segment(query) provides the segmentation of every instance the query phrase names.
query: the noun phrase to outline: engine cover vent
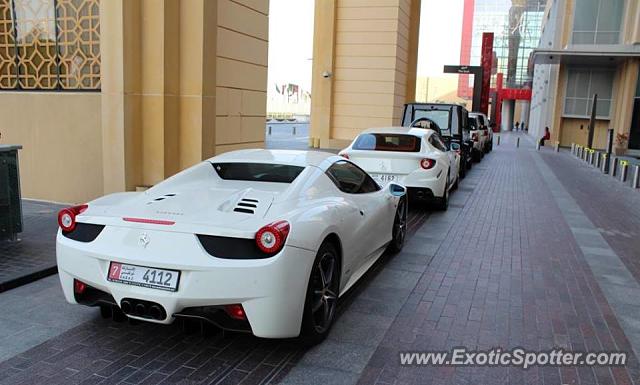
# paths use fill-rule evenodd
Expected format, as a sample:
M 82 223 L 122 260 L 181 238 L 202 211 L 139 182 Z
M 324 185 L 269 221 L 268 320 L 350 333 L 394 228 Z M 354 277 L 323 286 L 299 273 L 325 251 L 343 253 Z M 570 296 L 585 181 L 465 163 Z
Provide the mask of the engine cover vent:
M 247 198 L 242 198 L 236 205 L 236 206 L 233 211 L 236 212 L 251 214 L 254 214 L 256 209 L 259 202 L 258 200 Z

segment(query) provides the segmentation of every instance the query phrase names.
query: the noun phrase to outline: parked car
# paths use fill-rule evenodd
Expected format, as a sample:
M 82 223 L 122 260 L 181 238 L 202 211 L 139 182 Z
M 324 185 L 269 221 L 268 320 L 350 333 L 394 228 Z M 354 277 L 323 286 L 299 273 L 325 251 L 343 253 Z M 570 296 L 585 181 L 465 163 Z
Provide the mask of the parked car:
M 451 150 L 449 145 L 445 144 L 438 132 L 437 126 L 431 121 L 433 129 L 405 127 L 378 128 L 366 130 L 357 136 L 349 147 L 341 151 L 340 155 L 354 162 L 368 173 L 382 185 L 390 182 L 399 183 L 407 187 L 410 197 L 434 204 L 440 209 L 446 210 L 448 206 L 449 192 L 458 185 L 459 174 L 460 156 L 457 152 Z
M 481 119 L 477 116 L 471 115 L 470 113 L 469 117 L 471 139 L 473 145 L 472 150 L 472 157 L 474 162 L 480 162 L 483 157 L 484 157 L 486 145 L 486 137 L 482 128 Z
M 480 124 L 481 130 L 483 131 L 484 139 L 484 152 L 487 153 L 492 151 L 493 145 L 493 131 L 491 127 L 491 123 L 487 117 L 484 113 L 472 112 L 468 115 L 471 117 L 477 117 Z
M 58 215 L 60 228 L 57 237 L 57 261 L 61 285 L 68 302 L 102 307 L 104 315 L 112 310 L 121 311 L 131 318 L 166 324 L 178 318 L 194 318 L 210 322 L 224 329 L 250 332 L 259 337 L 280 338 L 301 336 L 307 342 L 319 342 L 327 335 L 334 319 L 337 299 L 362 277 L 387 248 L 396 251 L 402 249 L 406 232 L 407 210 L 406 188 L 394 183 L 382 188 L 365 172 L 352 162 L 334 154 L 318 152 L 266 150 L 242 150 L 219 155 L 185 170 L 144 192 L 131 192 L 108 195 L 83 205 L 62 210 Z
M 421 118 L 427 118 L 433 121 L 439 126 L 440 134 L 446 144 L 457 144 L 455 151 L 459 153 L 461 157 L 459 173 L 461 179 L 466 176 L 466 171 L 472 167 L 472 145 L 468 116 L 468 112 L 464 107 L 453 104 L 431 103 L 409 103 L 404 105 L 404 111 L 402 121 L 402 126 L 408 127 L 420 125 Z

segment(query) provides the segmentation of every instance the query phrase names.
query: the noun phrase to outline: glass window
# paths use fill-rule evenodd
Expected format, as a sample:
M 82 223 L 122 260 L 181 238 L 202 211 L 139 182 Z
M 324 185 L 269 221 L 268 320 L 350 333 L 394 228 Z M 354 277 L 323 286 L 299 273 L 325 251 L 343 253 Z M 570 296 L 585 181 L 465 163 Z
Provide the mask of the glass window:
M 304 169 L 304 167 L 290 165 L 259 163 L 218 163 L 212 164 L 219 177 L 225 180 L 233 180 L 259 182 L 292 183 Z
M 421 142 L 420 138 L 413 135 L 399 134 L 387 134 L 381 133 L 379 134 L 363 134 L 359 135 L 354 144 L 352 149 L 359 150 L 389 151 L 402 152 L 419 152 L 421 148 Z
M 15 89 L 34 90 L 100 90 L 99 10 L 100 0 L 0 0 L 0 89 L 11 90 Z
M 437 149 L 441 151 L 445 152 L 447 151 L 447 147 L 440 139 L 437 135 L 431 135 L 429 138 L 429 142 Z
M 347 161 L 338 161 L 331 166 L 327 171 L 327 174 L 341 191 L 352 194 L 367 193 L 377 191 L 380 189 L 379 185 L 367 174 L 357 166 Z
M 620 28 L 622 21 L 622 16 L 624 5 L 624 0 L 576 0 L 575 5 L 574 12 L 572 44 L 615 44 L 619 43 Z
M 566 94 L 564 108 L 564 115 L 570 117 L 582 117 L 587 118 L 591 116 L 592 103 L 594 94 L 598 94 L 598 103 L 596 109 L 596 117 L 601 118 L 608 119 L 610 115 L 613 93 L 612 93 L 614 74 L 613 70 L 602 70 L 598 69 L 594 70 L 586 69 L 569 68 L 568 73 Z
M 450 114 L 450 110 L 424 110 L 416 109 L 414 112 L 413 120 L 419 119 L 424 117 L 429 119 L 436 123 L 440 129 L 445 130 L 449 129 Z

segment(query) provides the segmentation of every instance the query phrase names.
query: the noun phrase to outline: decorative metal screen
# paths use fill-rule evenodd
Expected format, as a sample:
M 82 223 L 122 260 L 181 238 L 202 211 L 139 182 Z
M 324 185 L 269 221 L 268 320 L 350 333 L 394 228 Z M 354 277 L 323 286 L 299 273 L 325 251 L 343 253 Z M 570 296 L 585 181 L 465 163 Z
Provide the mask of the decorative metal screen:
M 100 90 L 99 0 L 0 0 L 0 89 L 45 90 Z

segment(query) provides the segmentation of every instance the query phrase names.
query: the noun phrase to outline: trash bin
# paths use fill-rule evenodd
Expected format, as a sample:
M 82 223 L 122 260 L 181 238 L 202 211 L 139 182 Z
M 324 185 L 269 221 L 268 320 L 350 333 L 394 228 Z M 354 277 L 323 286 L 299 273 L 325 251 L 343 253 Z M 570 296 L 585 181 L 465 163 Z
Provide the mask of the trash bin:
M 18 151 L 23 146 L 15 145 L 0 145 L 0 239 L 16 240 L 18 233 L 22 232 L 23 227 L 18 160 Z

